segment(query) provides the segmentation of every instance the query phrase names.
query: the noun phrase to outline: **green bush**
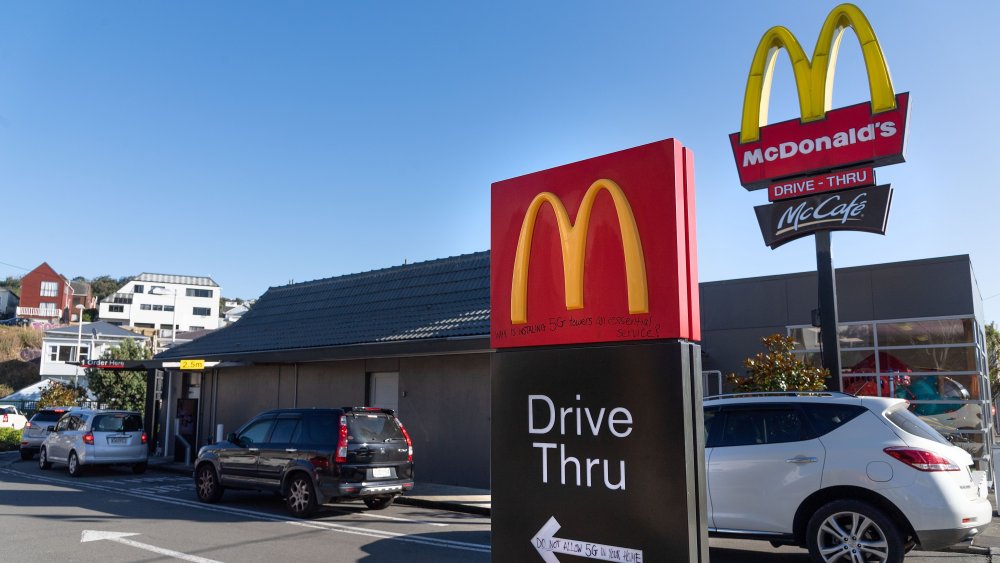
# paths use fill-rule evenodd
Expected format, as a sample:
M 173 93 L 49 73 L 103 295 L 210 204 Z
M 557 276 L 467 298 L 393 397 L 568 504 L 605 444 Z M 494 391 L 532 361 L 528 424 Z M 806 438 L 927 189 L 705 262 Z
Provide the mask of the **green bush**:
M 19 449 L 22 431 L 11 428 L 0 428 L 0 451 L 9 451 Z

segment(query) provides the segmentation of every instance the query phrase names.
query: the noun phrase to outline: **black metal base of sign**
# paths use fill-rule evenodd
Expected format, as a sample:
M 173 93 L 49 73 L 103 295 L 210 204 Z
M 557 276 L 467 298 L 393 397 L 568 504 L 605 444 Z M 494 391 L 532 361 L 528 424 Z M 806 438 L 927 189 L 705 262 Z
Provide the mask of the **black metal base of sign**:
M 822 347 L 822 357 L 823 365 L 830 373 L 826 381 L 827 390 L 842 391 L 841 378 L 841 360 L 838 327 L 839 317 L 837 307 L 836 280 L 832 257 L 831 231 L 817 231 L 815 236 L 817 263 L 818 289 Z
M 653 561 L 708 562 L 703 416 L 702 411 L 700 345 L 684 341 L 660 341 L 649 343 L 497 350 L 492 361 L 492 561 L 507 562 L 602 560 L 635 563 Z

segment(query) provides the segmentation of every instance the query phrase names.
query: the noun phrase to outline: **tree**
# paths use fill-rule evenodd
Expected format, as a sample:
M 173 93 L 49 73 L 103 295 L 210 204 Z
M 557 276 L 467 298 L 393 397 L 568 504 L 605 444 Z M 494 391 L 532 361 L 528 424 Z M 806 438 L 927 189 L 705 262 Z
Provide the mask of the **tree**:
M 8 385 L 4 384 L 0 384 L 0 397 L 5 397 L 14 393 L 15 389 Z
M 744 365 L 747 370 L 747 376 L 739 376 L 734 373 L 728 375 L 727 380 L 736 387 L 737 392 L 775 391 L 813 391 L 826 389 L 824 379 L 830 375 L 828 369 L 808 366 L 790 352 L 794 349 L 794 339 L 778 334 L 773 334 L 762 338 L 762 343 L 768 351 L 744 360 Z
M 0 282 L 0 287 L 7 288 L 16 293 L 20 294 L 21 278 L 12 276 L 8 276 Z
M 90 389 L 97 398 L 99 403 L 109 408 L 140 411 L 144 409 L 146 386 L 146 375 L 144 371 L 118 371 L 95 369 L 87 369 L 87 375 Z M 152 358 L 152 353 L 149 347 L 144 343 L 129 339 L 103 353 L 101 359 L 116 360 L 140 360 Z
M 38 408 L 54 406 L 78 406 L 83 404 L 87 396 L 87 392 L 85 388 L 81 386 L 76 386 L 53 381 L 46 389 L 42 391 L 38 404 Z
M 992 394 L 995 397 L 1000 388 L 1000 331 L 996 326 L 996 322 L 992 322 L 985 326 L 986 340 L 987 366 L 988 373 Z
M 112 294 L 120 287 L 121 287 L 116 280 L 107 275 L 102 275 L 92 279 L 90 282 L 92 292 L 95 298 L 100 301 Z

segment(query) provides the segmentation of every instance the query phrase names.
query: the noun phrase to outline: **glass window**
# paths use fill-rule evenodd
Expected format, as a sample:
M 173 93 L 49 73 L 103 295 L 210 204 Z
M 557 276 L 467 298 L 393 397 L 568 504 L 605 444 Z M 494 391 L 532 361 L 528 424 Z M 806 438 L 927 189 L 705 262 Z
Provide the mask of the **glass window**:
M 893 323 L 876 323 L 879 346 L 925 346 L 931 344 L 975 343 L 974 319 L 945 319 L 941 320 L 922 320 Z
M 152 305 L 150 304 L 140 304 L 140 310 L 152 310 Z
M 274 418 L 267 418 L 254 422 L 240 433 L 239 438 L 239 442 L 244 445 L 248 445 L 262 443 L 266 437 L 274 421 Z
M 58 295 L 58 286 L 57 282 L 42 281 L 41 284 L 40 291 L 39 295 L 45 297 L 53 297 Z
M 122 305 L 109 305 L 109 312 L 116 313 L 120 313 L 124 312 L 124 306 Z
M 169 312 L 173 312 L 175 309 L 173 305 L 164 305 L 163 308 L 164 311 Z
M 809 405 L 803 409 L 811 423 L 818 436 L 822 436 L 828 433 L 852 420 L 867 410 L 863 406 L 853 405 L 827 404 L 818 403 Z
M 142 420 L 140 416 L 136 414 L 119 413 L 96 416 L 93 425 L 93 431 L 112 432 L 132 432 L 142 430 Z
M 74 348 L 76 347 L 66 346 L 59 346 L 58 361 L 63 362 L 68 362 L 74 360 L 73 356 Z
M 49 346 L 49 360 L 52 361 L 58 361 L 58 346 Z
M 904 403 L 889 410 L 886 414 L 886 418 L 896 426 L 902 430 L 912 435 L 924 438 L 945 444 L 950 444 L 941 434 L 908 410 Z
M 368 443 L 372 442 L 381 443 L 392 441 L 406 441 L 394 418 L 382 413 L 360 413 L 347 416 L 348 438 L 350 442 Z
M 139 294 L 144 293 L 144 285 L 138 285 L 138 284 L 134 286 L 133 294 L 134 293 L 135 293 Z
M 972 346 L 964 347 L 897 349 L 884 352 L 880 357 L 881 371 L 886 372 L 898 371 L 923 372 L 952 371 L 977 371 L 976 347 Z
M 40 309 L 48 311 L 55 311 L 56 307 L 56 304 L 52 302 L 42 302 L 39 307 Z
M 138 328 L 155 328 L 155 324 L 153 323 L 134 323 L 134 326 Z
M 89 346 L 81 346 L 80 348 L 79 359 L 82 360 L 87 360 L 89 357 Z
M 212 298 L 212 290 L 203 289 L 187 288 L 186 291 L 186 296 L 191 297 L 199 297 Z
M 193 315 L 198 316 L 210 316 L 211 312 L 211 308 L 201 307 L 193 307 Z
M 798 410 L 794 408 L 770 408 L 764 409 L 731 410 L 726 413 L 726 421 L 723 433 L 723 446 L 754 445 L 758 444 L 781 443 L 800 441 L 808 438 L 804 425 Z
M 795 344 L 793 349 L 797 350 L 812 349 L 818 349 L 821 345 L 820 328 L 811 327 L 801 327 L 791 328 L 788 335 L 794 340 Z
M 839 325 L 838 332 L 841 348 L 870 348 L 874 346 L 874 341 L 872 337 L 872 325 L 867 324 L 861 324 Z
M 163 305 L 153 305 L 152 308 L 152 310 L 157 311 L 163 311 L 164 307 Z
M 715 447 L 718 445 L 720 432 L 716 431 L 713 432 L 713 424 L 723 418 L 722 416 L 717 416 L 719 412 L 719 408 L 707 408 L 704 412 L 705 447 Z
M 292 441 L 292 437 L 298 426 L 299 422 L 299 418 L 284 418 L 276 421 L 274 428 L 268 443 L 288 443 Z
M 339 434 L 339 417 L 331 414 L 304 415 L 302 426 L 299 433 L 300 435 L 296 441 L 306 445 L 336 445 Z

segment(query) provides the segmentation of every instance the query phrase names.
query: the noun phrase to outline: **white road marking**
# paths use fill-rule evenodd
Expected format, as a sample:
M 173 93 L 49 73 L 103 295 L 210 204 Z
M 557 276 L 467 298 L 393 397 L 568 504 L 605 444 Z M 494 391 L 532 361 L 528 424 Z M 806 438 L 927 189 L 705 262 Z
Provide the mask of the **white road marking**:
M 239 516 L 252 519 L 290 524 L 296 526 L 354 535 L 358 535 L 382 539 L 389 539 L 409 543 L 482 553 L 490 553 L 491 545 L 417 536 L 317 520 L 313 521 L 283 517 L 261 512 L 217 505 L 213 505 L 182 499 L 177 499 L 113 487 L 105 486 L 96 482 L 86 482 L 26 473 L 0 467 L 0 473 L 14 474 L 29 479 L 72 488 L 81 488 L 116 493 L 146 500 L 201 510 Z
M 124 539 L 128 536 L 140 535 L 135 533 L 108 532 L 104 531 L 84 530 L 81 535 L 81 543 L 105 540 L 127 545 L 162 555 L 196 563 L 221 563 L 219 561 L 183 553 L 143 543 L 134 540 Z

